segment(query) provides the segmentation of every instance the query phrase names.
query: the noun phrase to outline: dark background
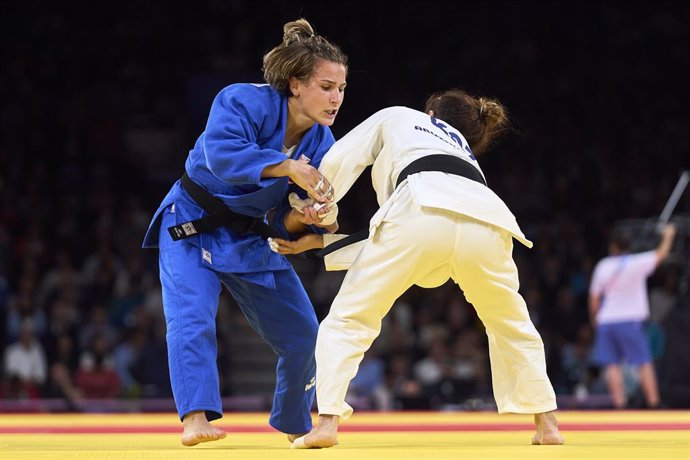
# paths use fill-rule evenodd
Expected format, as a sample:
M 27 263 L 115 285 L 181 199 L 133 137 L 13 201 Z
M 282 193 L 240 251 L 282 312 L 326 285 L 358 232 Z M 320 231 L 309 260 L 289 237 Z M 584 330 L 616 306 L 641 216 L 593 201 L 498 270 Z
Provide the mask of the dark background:
M 546 344 L 551 376 L 560 395 L 572 395 L 579 383 L 596 390 L 586 351 L 592 339 L 587 323 L 586 292 L 594 263 L 605 254 L 608 234 L 616 224 L 634 229 L 637 249 L 653 249 L 658 237 L 652 228 L 683 169 L 689 168 L 688 121 L 688 2 L 678 1 L 373 1 L 366 2 L 232 1 L 192 1 L 46 2 L 2 1 L 0 18 L 0 304 L 3 348 L 17 341 L 27 317 L 47 356 L 49 374 L 32 395 L 63 397 L 66 390 L 54 373 L 55 364 L 63 364 L 74 377 L 87 355 L 114 356 L 129 342 L 136 376 L 120 376 L 120 395 L 167 397 L 162 321 L 159 310 L 156 251 L 139 249 L 148 220 L 173 181 L 182 174 L 186 154 L 204 127 L 211 99 L 223 86 L 235 82 L 262 82 L 261 56 L 282 40 L 282 24 L 302 16 L 351 57 L 346 98 L 332 131 L 337 139 L 376 110 L 393 104 L 421 108 L 428 94 L 454 86 L 499 100 L 509 108 L 514 128 L 488 155 L 478 158 L 492 188 L 509 204 L 535 249 L 515 248 L 523 293 Z M 450 356 L 455 337 L 481 328 L 468 305 L 457 306 L 457 290 L 447 286 L 434 291 L 411 290 L 404 299 L 411 319 L 406 322 L 392 314 L 390 331 L 400 326 L 409 367 L 429 355 L 437 328 Z M 684 194 L 673 216 L 680 228 L 673 256 L 650 281 L 650 288 L 665 286 L 676 310 L 687 309 L 689 193 Z M 224 395 L 244 395 L 233 356 L 243 351 L 232 339 L 247 333 L 228 316 L 219 318 L 220 363 Z M 377 207 L 366 174 L 341 204 L 341 230 L 348 233 L 364 226 Z M 322 318 L 340 280 L 323 272 L 314 258 L 294 260 Z M 391 389 L 391 364 L 398 356 L 392 339 L 382 337 L 379 351 Z M 451 311 L 462 311 L 462 324 L 448 327 Z M 484 375 L 471 396 L 488 395 Z M 73 343 L 65 353 L 55 352 L 64 335 Z M 580 358 L 574 371 L 565 365 L 579 348 Z M 656 354 L 663 374 L 664 347 Z M 93 337 L 107 337 L 104 344 L 94 345 Z M 6 398 L 20 397 L 6 389 Z

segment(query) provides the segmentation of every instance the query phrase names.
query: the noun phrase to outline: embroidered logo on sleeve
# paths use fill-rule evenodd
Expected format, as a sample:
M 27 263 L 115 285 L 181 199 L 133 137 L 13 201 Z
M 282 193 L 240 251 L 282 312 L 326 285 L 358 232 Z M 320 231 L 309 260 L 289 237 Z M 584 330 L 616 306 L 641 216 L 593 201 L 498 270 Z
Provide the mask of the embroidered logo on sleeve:
M 305 392 L 309 391 L 309 390 L 315 386 L 315 377 L 312 377 L 310 381 L 305 387 Z
M 209 251 L 206 249 L 202 249 L 202 259 L 208 263 L 208 264 L 212 264 L 212 257 L 210 251 Z

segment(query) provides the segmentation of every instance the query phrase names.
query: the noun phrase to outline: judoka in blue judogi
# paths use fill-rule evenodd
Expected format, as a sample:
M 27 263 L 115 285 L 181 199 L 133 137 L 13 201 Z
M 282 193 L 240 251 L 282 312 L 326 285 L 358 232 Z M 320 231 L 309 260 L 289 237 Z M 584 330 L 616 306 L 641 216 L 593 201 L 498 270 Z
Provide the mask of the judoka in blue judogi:
M 159 262 L 166 322 L 170 376 L 175 400 L 180 418 L 192 411 L 205 411 L 208 421 L 223 417 L 216 359 L 217 351 L 215 321 L 222 284 L 226 286 L 255 330 L 267 341 L 278 356 L 276 387 L 269 424 L 284 433 L 304 433 L 311 429 L 310 409 L 314 398 L 315 361 L 313 356 L 318 326 L 313 307 L 291 264 L 283 256 L 271 251 L 265 239 L 255 233 L 239 234 L 223 227 L 173 242 L 167 228 L 197 219 L 207 214 L 177 181 L 163 200 L 155 214 L 145 237 L 144 248 L 159 248 Z M 283 148 L 286 126 L 288 97 L 268 85 L 234 84 L 223 89 L 214 100 L 205 132 L 198 139 L 186 160 L 185 169 L 189 177 L 238 213 L 262 219 L 271 211 L 268 223 L 286 238 L 290 237 L 283 223 L 284 217 L 291 209 L 286 198 L 289 192 L 299 190 L 287 177 L 261 178 L 263 168 L 290 159 L 306 158 L 317 168 L 323 155 L 335 141 L 329 127 L 316 123 L 304 134 L 297 146 L 286 154 Z M 321 227 L 311 226 L 313 232 L 325 232 Z

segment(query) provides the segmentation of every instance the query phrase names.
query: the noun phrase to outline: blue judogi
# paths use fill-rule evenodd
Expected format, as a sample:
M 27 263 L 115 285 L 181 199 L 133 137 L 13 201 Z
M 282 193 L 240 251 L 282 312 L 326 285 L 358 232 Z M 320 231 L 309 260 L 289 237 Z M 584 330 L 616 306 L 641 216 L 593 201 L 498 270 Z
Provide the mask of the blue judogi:
M 270 424 L 278 430 L 288 433 L 302 433 L 311 430 L 310 409 L 313 403 L 315 369 L 314 352 L 318 323 L 311 303 L 296 273 L 285 257 L 270 250 L 266 241 L 256 234 L 239 235 L 224 227 L 174 242 L 166 230 L 170 226 L 197 219 L 207 214 L 176 181 L 155 213 L 142 246 L 159 248 L 159 262 L 166 324 L 171 383 L 180 418 L 192 411 L 205 410 L 210 421 L 222 416 L 216 360 L 217 355 L 215 321 L 222 284 L 228 288 L 252 326 L 270 345 L 278 356 L 276 388 Z M 260 178 L 265 167 L 282 162 L 287 158 L 282 149 L 287 117 L 287 98 L 268 85 L 234 84 L 223 89 L 214 100 L 206 128 L 189 154 L 184 168 L 191 179 L 222 200 L 235 212 L 262 218 L 271 210 L 271 225 L 286 238 L 290 236 L 283 225 L 284 215 L 291 210 L 286 196 L 292 191 L 305 194 L 286 178 Z M 310 164 L 318 167 L 324 154 L 335 141 L 329 127 L 314 124 L 305 134 L 292 154 L 294 160 L 303 155 L 311 159 Z M 313 231 L 323 233 L 323 229 L 312 227 Z

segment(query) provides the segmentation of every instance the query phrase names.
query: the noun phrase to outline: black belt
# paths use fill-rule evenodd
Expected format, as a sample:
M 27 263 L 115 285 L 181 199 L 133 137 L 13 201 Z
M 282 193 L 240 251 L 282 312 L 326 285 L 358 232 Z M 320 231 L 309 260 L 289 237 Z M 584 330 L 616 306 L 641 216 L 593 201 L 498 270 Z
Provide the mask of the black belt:
M 409 175 L 425 171 L 438 171 L 461 176 L 486 185 L 485 180 L 479 170 L 463 159 L 450 155 L 438 154 L 422 157 L 413 161 L 400 172 L 396 184 L 396 189 Z M 317 256 L 322 257 L 346 246 L 368 238 L 369 229 L 365 228 L 358 231 L 327 246 L 316 253 Z
M 253 232 L 265 238 L 272 237 L 282 237 L 279 233 L 260 219 L 237 213 L 228 208 L 222 200 L 212 195 L 201 186 L 197 184 L 185 173 L 181 179 L 181 185 L 187 192 L 208 214 L 202 218 L 177 225 L 167 228 L 171 236 L 175 241 L 193 236 L 200 233 L 206 233 L 221 227 L 227 227 L 236 233 L 243 234 Z

